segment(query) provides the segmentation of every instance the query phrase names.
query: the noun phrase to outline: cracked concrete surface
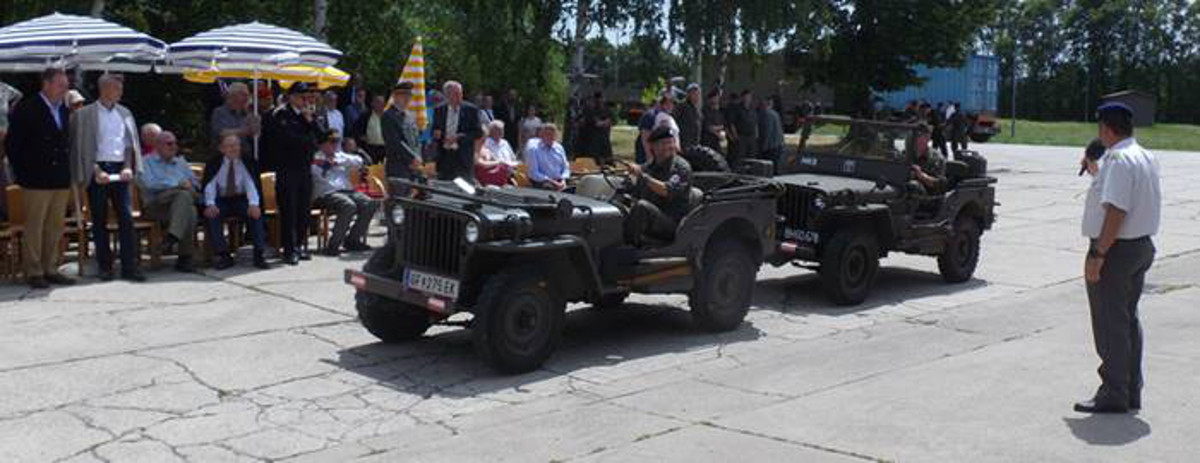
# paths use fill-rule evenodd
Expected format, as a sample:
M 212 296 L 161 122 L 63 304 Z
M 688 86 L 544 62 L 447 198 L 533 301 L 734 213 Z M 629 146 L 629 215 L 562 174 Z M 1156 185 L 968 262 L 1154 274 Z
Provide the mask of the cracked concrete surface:
M 1200 154 L 1164 153 L 1164 228 L 1142 311 L 1148 342 L 1146 408 L 1139 416 L 1088 417 L 1070 412 L 1070 402 L 1086 397 L 1097 382 L 1079 266 L 1085 243 L 1077 236 L 1084 181 L 1074 176 L 1078 149 L 983 145 L 1000 182 L 998 227 L 984 237 L 984 256 L 975 280 L 955 287 L 942 284 L 933 259 L 894 255 L 886 259 L 875 294 L 859 307 L 834 307 L 826 301 L 812 272 L 787 267 L 763 269 L 749 320 L 737 331 L 716 335 L 698 332 L 690 324 L 684 296 L 633 297 L 624 308 L 606 313 L 573 306 L 561 349 L 542 370 L 519 376 L 497 376 L 474 358 L 468 331 L 437 326 L 420 342 L 399 346 L 380 345 L 355 322 L 351 289 L 340 282 L 342 268 L 361 265 L 362 255 L 258 272 L 242 268 L 187 276 L 152 272 L 150 284 L 86 282 L 81 286 L 39 292 L 0 284 L 0 462 L 535 461 L 1187 461 L 1200 451 L 1191 433 L 1200 423 L 1194 391 L 1200 390 L 1198 319 L 1200 251 Z

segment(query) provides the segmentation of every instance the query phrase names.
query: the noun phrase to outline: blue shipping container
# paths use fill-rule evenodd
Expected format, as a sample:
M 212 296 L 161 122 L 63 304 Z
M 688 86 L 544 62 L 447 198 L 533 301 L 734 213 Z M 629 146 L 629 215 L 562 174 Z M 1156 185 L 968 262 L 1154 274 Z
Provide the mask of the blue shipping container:
M 944 101 L 960 101 L 964 110 L 970 113 L 984 113 L 995 114 L 998 105 L 999 65 L 998 58 L 993 56 L 971 55 L 962 68 L 937 68 L 931 69 L 920 66 L 916 68 L 917 75 L 925 79 L 923 84 L 909 87 L 899 91 L 879 94 L 884 106 L 895 109 L 903 108 L 908 101 L 923 99 L 933 104 Z

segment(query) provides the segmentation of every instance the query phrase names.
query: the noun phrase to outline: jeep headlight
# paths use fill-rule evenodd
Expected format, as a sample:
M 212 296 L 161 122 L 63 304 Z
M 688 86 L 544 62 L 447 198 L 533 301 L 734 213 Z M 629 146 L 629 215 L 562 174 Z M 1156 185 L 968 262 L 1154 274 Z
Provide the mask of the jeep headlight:
M 470 221 L 465 225 L 464 234 L 464 238 L 467 243 L 474 243 L 478 240 L 480 231 L 478 223 L 474 221 Z
M 397 205 L 392 208 L 391 213 L 391 221 L 393 225 L 398 226 L 402 225 L 405 219 L 405 212 L 403 206 Z
M 826 206 L 826 202 L 824 196 L 817 195 L 813 200 L 812 206 L 817 210 L 823 210 Z

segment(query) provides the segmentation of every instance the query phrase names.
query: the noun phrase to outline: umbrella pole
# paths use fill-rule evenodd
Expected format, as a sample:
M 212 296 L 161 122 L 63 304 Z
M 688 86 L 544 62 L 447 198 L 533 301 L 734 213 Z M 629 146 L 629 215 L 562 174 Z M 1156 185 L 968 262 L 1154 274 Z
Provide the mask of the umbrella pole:
M 86 249 L 89 244 L 84 236 L 86 228 L 84 219 L 82 215 L 81 198 L 79 186 L 74 184 L 70 187 L 74 197 L 72 202 L 75 225 L 80 232 L 77 235 L 79 239 L 77 246 L 77 273 L 81 278 L 84 274 L 85 257 L 87 253 Z
M 253 81 L 253 89 L 252 96 L 254 115 L 255 117 L 259 117 L 259 99 L 258 86 L 259 80 L 256 75 Z M 261 124 L 260 126 L 260 130 L 255 133 L 253 142 L 254 160 L 257 164 L 259 161 L 259 137 L 261 133 Z

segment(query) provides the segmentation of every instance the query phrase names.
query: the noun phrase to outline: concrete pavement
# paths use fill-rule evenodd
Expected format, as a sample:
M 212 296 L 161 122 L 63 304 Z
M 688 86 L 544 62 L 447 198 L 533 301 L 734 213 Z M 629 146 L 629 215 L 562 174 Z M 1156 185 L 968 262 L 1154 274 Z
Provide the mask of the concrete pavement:
M 1075 176 L 1079 149 L 980 145 L 1000 182 L 998 227 L 984 236 L 984 255 L 975 281 L 953 286 L 942 284 L 933 259 L 894 255 L 887 259 L 873 297 L 857 308 L 834 307 L 825 300 L 811 271 L 789 268 L 764 268 L 748 322 L 735 332 L 712 336 L 691 329 L 684 297 L 633 297 L 625 308 L 607 313 L 576 307 L 569 315 L 564 345 L 543 370 L 520 376 L 496 376 L 473 356 L 468 331 L 449 327 L 433 328 L 427 340 L 404 346 L 380 345 L 355 322 L 351 289 L 341 283 L 341 268 L 360 265 L 365 256 L 317 259 L 304 265 L 259 272 L 243 267 L 200 275 L 152 274 L 150 284 L 87 281 L 81 286 L 34 292 L 10 284 L 0 290 L 0 461 L 589 461 L 1191 461 L 1200 450 L 1197 440 L 1200 345 L 1200 275 L 1200 153 L 1158 153 L 1164 167 L 1165 221 L 1142 312 L 1147 336 L 1145 410 L 1137 415 L 1092 417 L 1071 412 L 1071 402 L 1088 397 L 1098 383 L 1080 274 L 1085 246 L 1077 227 L 1087 181 Z

